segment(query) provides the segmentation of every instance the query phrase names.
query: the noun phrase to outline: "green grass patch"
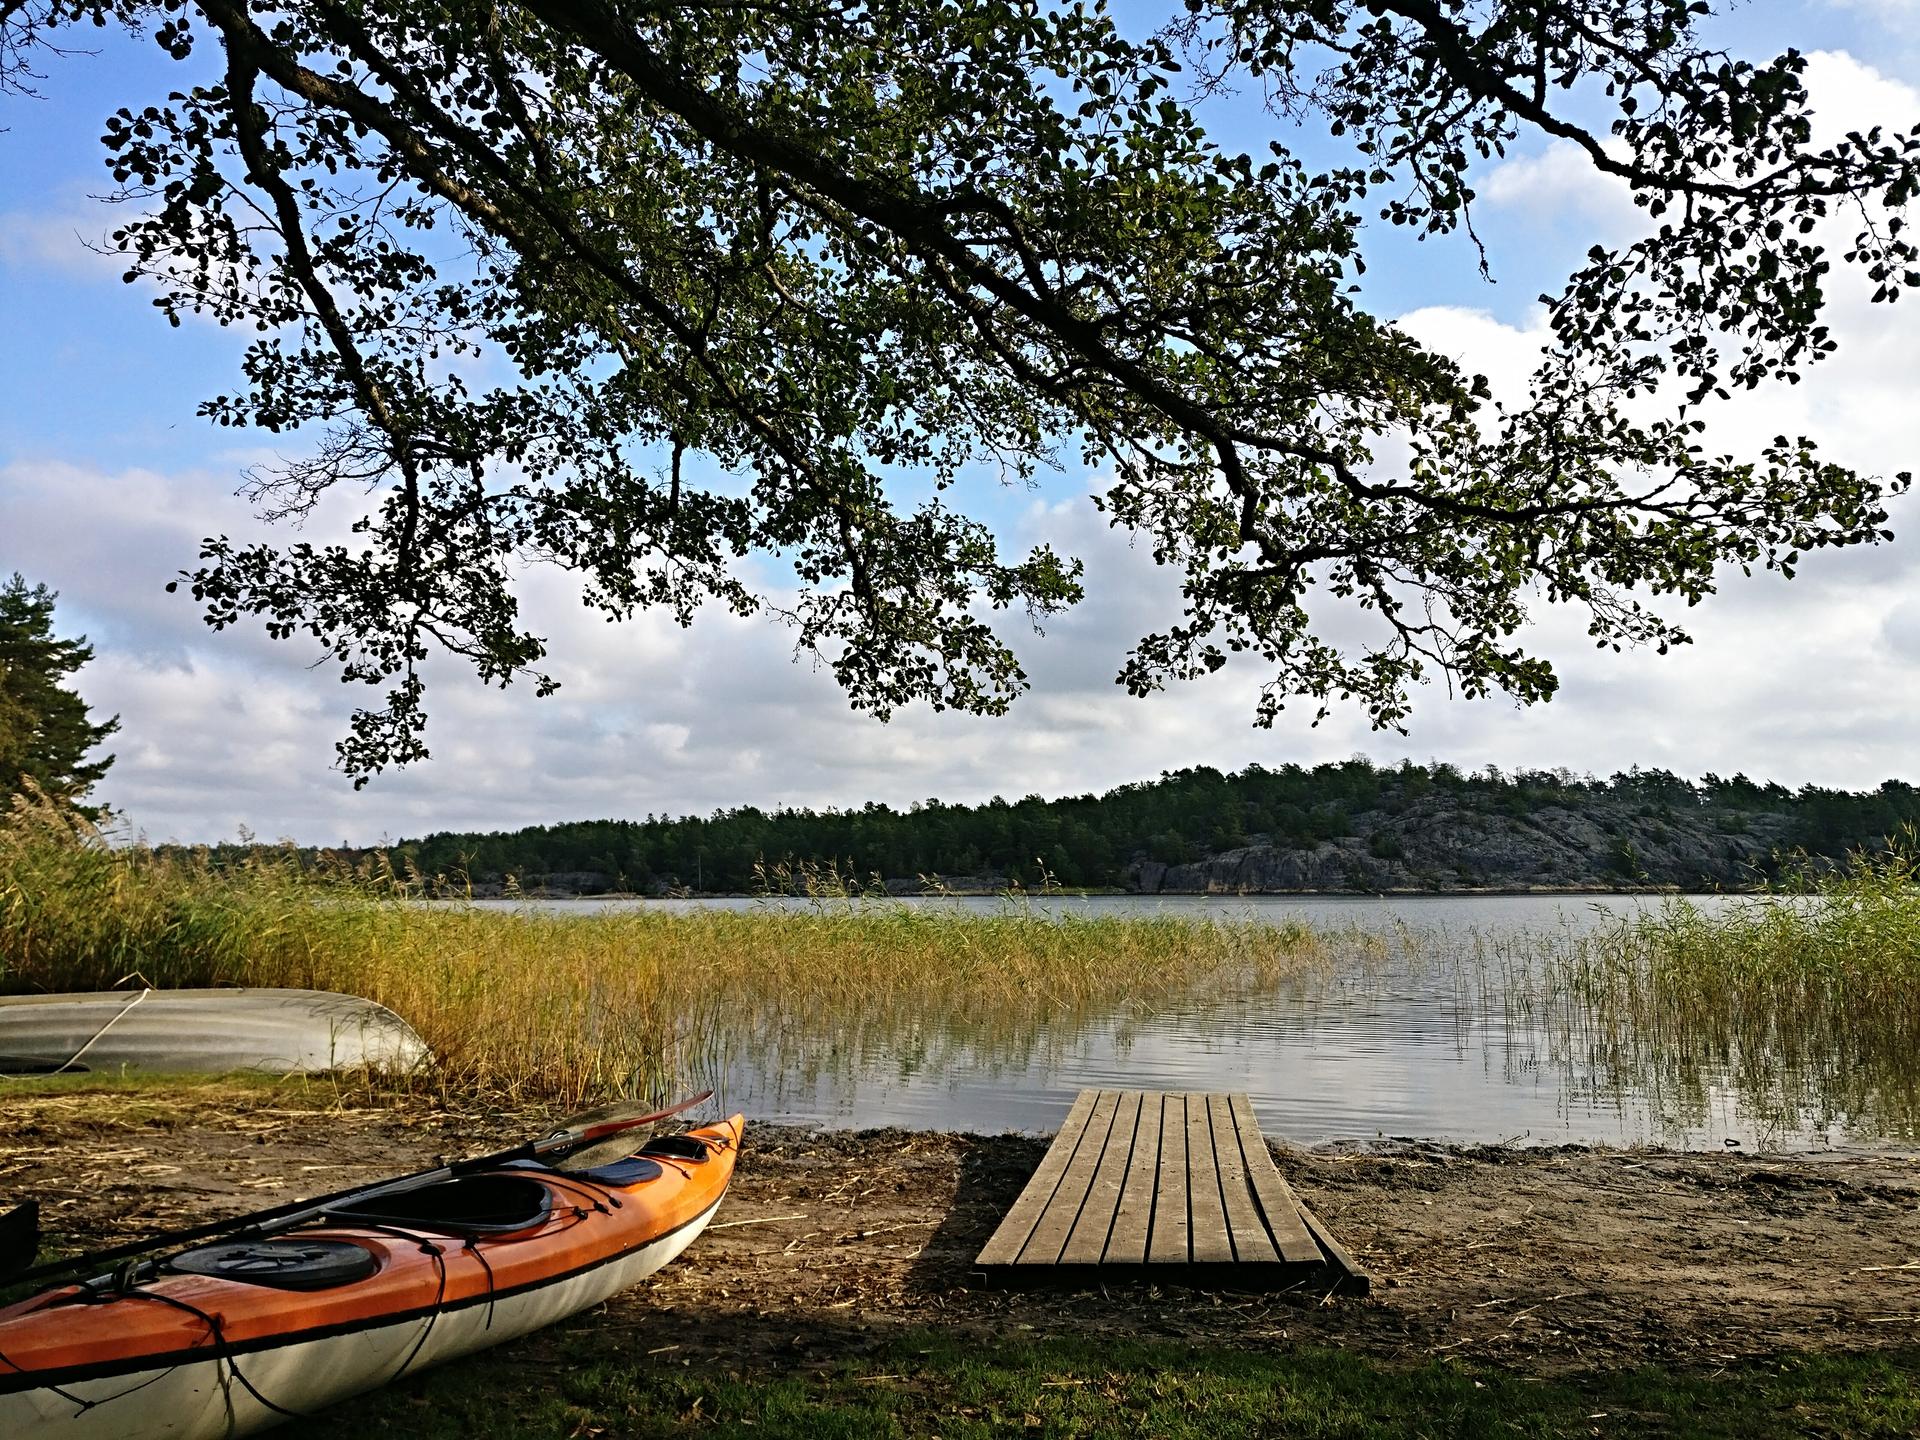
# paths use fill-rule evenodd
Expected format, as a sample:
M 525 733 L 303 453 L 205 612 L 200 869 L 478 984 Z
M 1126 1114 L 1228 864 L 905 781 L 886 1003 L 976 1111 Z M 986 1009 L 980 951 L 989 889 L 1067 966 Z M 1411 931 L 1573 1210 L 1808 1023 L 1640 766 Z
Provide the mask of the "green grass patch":
M 1787 1435 L 1910 1436 L 1920 1430 L 1920 1356 L 1911 1351 L 1800 1357 L 1689 1376 L 1655 1368 L 1545 1379 L 1436 1361 L 1407 1368 L 1324 1348 L 1266 1351 L 1187 1347 L 1173 1343 L 1054 1338 L 984 1344 L 924 1332 L 862 1357 L 787 1371 L 777 1363 L 679 1362 L 627 1332 L 599 1335 L 580 1321 L 538 1345 L 524 1364 L 501 1358 L 466 1362 L 360 1399 L 285 1431 L 290 1440 L 344 1440 L 370 1433 L 449 1440 L 611 1435 L 752 1434 L 821 1440 L 913 1436 L 1163 1437 L 1167 1440 L 1244 1436 L 1369 1440 L 1373 1437 L 1557 1437 L 1653 1434 L 1691 1440 Z

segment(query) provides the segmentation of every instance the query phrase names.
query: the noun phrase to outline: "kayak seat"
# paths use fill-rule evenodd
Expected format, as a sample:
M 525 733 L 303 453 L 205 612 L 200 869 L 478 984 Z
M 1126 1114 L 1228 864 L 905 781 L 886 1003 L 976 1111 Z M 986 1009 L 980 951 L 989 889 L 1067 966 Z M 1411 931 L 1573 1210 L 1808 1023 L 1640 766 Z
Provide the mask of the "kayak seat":
M 551 1191 L 537 1180 L 510 1175 L 489 1174 L 460 1177 L 393 1194 L 374 1196 L 328 1209 L 330 1219 L 349 1221 L 360 1220 L 453 1235 L 496 1233 L 525 1229 L 543 1222 L 552 1210 Z

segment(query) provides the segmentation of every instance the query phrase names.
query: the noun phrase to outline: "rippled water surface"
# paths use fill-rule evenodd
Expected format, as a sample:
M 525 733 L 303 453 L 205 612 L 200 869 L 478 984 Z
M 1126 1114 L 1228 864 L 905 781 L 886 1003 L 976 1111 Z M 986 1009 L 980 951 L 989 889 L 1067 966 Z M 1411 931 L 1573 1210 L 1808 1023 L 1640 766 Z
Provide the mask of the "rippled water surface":
M 1623 1050 L 1618 1035 L 1597 1033 L 1588 1017 L 1522 994 L 1528 961 L 1565 937 L 1663 902 L 1642 897 L 1445 896 L 1441 897 L 1055 898 L 1026 902 L 1053 912 L 1188 914 L 1228 919 L 1301 920 L 1328 931 L 1394 937 L 1363 958 L 1356 952 L 1251 999 L 1222 1000 L 1201 994 L 1153 1013 L 1126 1007 L 1088 1023 L 1016 1038 L 956 1035 L 932 1017 L 920 1028 L 872 1033 L 856 1021 L 830 1033 L 812 1032 L 727 1057 L 714 1076 L 728 1102 L 764 1119 L 853 1126 L 1045 1131 L 1055 1129 L 1081 1086 L 1246 1091 L 1269 1133 L 1300 1144 L 1401 1136 L 1467 1142 L 1662 1144 L 1698 1148 L 1787 1149 L 1913 1147 L 1912 1096 L 1865 1114 L 1845 1108 L 1873 1087 L 1835 1086 L 1830 1075 L 1765 1072 L 1708 1046 L 1695 1053 Z M 571 910 L 626 905 L 751 907 L 764 901 L 560 902 Z M 1001 900 L 953 899 L 917 902 L 991 911 Z M 1710 895 L 1692 900 L 1706 910 L 1730 902 Z

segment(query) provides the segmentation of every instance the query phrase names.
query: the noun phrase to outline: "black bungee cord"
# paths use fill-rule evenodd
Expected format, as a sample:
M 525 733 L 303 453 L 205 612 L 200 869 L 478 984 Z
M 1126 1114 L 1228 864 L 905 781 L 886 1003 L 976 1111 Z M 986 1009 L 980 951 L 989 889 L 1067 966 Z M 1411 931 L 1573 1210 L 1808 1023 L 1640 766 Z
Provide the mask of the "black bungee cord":
M 479 1247 L 476 1236 L 469 1235 L 464 1237 L 464 1248 L 479 1262 L 486 1276 L 487 1288 L 487 1312 L 484 1329 L 490 1331 L 494 1318 L 496 1305 L 497 1285 L 493 1269 L 487 1256 Z
M 237 1358 L 218 1317 L 189 1302 L 172 1296 L 135 1287 L 105 1293 L 86 1303 L 109 1303 L 126 1299 L 140 1299 L 162 1304 L 194 1316 L 207 1326 L 213 1341 L 213 1357 L 217 1367 L 223 1362 L 228 1373 L 263 1407 L 285 1418 L 303 1418 L 302 1413 L 277 1404 L 262 1393 L 246 1376 L 237 1363 Z M 231 1396 L 228 1400 L 229 1421 L 233 1420 Z

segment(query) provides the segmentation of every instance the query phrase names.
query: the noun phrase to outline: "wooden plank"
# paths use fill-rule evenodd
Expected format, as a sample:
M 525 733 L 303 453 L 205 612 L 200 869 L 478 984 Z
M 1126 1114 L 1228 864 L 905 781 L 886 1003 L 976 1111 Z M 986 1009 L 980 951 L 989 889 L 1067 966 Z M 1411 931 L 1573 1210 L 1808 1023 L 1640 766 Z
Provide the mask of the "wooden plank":
M 1246 1095 L 1234 1094 L 1230 1099 L 1230 1109 L 1240 1145 L 1248 1183 L 1258 1201 L 1276 1249 L 1284 1260 L 1293 1263 L 1322 1263 L 1322 1251 L 1302 1219 L 1297 1199 L 1271 1159 Z
M 1360 1266 L 1304 1202 L 1298 1202 L 1298 1212 L 1332 1265 L 1342 1275 L 1336 1288 L 1341 1294 L 1368 1295 L 1372 1287 L 1372 1278 L 1369 1272 Z
M 1161 1092 L 1142 1093 L 1135 1139 L 1104 1260 L 1108 1264 L 1138 1265 L 1146 1263 L 1154 1215 L 1162 1129 L 1162 1110 L 1166 1097 Z
M 1185 1099 L 1182 1094 L 1166 1094 L 1163 1101 L 1155 1202 L 1147 1260 L 1151 1265 L 1184 1264 L 1190 1259 L 1187 1178 Z
M 1186 1097 L 1186 1116 L 1188 1163 L 1188 1203 L 1191 1220 L 1190 1253 L 1194 1264 L 1230 1264 L 1235 1260 L 1222 1201 L 1220 1176 L 1206 1095 L 1189 1093 Z
M 1033 1176 L 977 1260 L 992 1284 L 1103 1283 L 1132 1276 L 1231 1288 L 1282 1289 L 1305 1287 L 1339 1293 L 1368 1293 L 1371 1279 L 1285 1183 L 1266 1148 L 1246 1095 L 1083 1090 Z
M 1016 1262 L 1022 1265 L 1057 1265 L 1088 1195 L 1118 1108 L 1120 1094 L 1116 1091 L 1098 1091 L 1082 1137 Z
M 1281 1258 L 1274 1247 L 1249 1184 L 1249 1175 L 1228 1095 L 1215 1093 L 1206 1096 L 1223 1198 L 1227 1230 L 1237 1264 L 1279 1263 Z
M 1082 1090 L 1031 1179 L 974 1262 L 982 1266 L 1011 1264 L 1017 1259 L 1054 1194 L 1085 1132 L 1098 1092 Z
M 1141 1102 L 1140 1092 L 1119 1092 L 1113 1123 L 1081 1210 L 1059 1258 L 1062 1264 L 1099 1264 L 1105 1253 L 1135 1145 Z

